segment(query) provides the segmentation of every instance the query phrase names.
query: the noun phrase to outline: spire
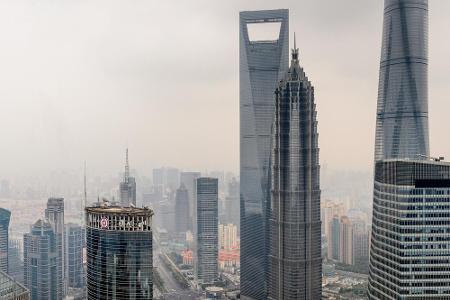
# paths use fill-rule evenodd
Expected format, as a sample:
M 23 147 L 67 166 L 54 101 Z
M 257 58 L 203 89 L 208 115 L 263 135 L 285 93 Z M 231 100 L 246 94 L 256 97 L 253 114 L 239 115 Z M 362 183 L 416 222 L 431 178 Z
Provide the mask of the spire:
M 129 182 L 129 167 L 128 152 L 128 148 L 126 148 L 126 161 L 124 177 L 124 182 L 127 183 Z
M 298 60 L 299 52 L 299 50 L 296 45 L 296 36 L 294 31 L 294 48 L 292 50 L 292 59 L 294 60 Z

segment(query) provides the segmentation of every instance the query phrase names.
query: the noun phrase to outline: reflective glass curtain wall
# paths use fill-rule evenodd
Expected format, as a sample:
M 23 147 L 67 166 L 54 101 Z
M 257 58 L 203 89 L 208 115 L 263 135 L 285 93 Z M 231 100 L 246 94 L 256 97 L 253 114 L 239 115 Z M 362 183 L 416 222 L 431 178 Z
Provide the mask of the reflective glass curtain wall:
M 369 299 L 374 300 L 445 299 L 450 299 L 450 249 L 449 245 L 450 233 L 450 163 L 419 160 L 399 160 L 395 159 L 376 162 L 375 173 L 374 198 L 369 273 Z
M 420 159 L 420 155 L 429 155 L 428 110 L 428 0 L 385 0 L 382 46 L 379 80 L 378 101 L 376 125 L 375 161 L 388 158 L 407 158 Z
M 247 11 L 240 13 L 240 161 L 241 243 L 241 294 L 244 299 L 267 299 L 266 293 L 267 251 L 268 232 L 267 219 L 270 194 L 270 175 L 271 129 L 273 122 L 275 105 L 273 99 L 275 89 L 288 67 L 289 27 L 288 10 Z M 252 41 L 249 36 L 248 24 L 280 23 L 280 31 L 277 39 L 270 41 Z
M 321 278 L 322 267 L 321 252 L 320 190 L 319 177 L 319 156 L 316 107 L 314 99 L 314 88 L 299 64 L 298 55 L 298 49 L 293 49 L 292 62 L 285 79 L 281 81 L 275 93 L 275 119 L 273 127 L 272 179 L 272 191 L 269 226 L 270 230 L 268 288 L 268 299 L 299 300 L 320 299 L 322 295 L 321 288 L 322 283 Z

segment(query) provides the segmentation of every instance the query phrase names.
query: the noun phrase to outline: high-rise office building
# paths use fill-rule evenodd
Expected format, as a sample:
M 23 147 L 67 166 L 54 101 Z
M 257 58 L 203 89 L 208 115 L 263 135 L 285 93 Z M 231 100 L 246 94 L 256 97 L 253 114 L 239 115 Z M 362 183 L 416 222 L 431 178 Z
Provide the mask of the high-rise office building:
M 210 284 L 215 282 L 218 278 L 218 178 L 201 177 L 196 180 L 196 194 L 197 198 L 196 205 L 196 225 L 194 231 L 194 242 L 195 253 L 194 258 L 195 278 L 198 284 Z
M 195 225 L 193 222 L 195 222 L 195 211 L 196 191 L 196 186 L 195 188 L 197 178 L 201 177 L 201 172 L 181 172 L 180 175 L 180 184 L 183 184 L 188 191 L 189 199 L 189 217 L 191 221 L 189 225 L 189 230 L 193 230 Z
M 381 299 L 386 300 L 393 299 L 449 299 L 450 291 L 450 248 L 448 244 L 450 229 L 450 163 L 438 161 L 400 159 L 377 161 L 375 168 L 373 211 L 369 275 L 369 299 Z
M 5 300 L 30 300 L 30 291 L 26 287 L 19 283 L 13 278 L 4 272 L 0 270 L 0 299 Z
M 225 199 L 225 218 L 224 223 L 228 223 L 235 224 L 239 231 L 240 223 L 240 214 L 239 181 L 238 182 L 234 176 L 228 184 L 228 194 Z
M 55 234 L 56 242 L 56 250 L 58 255 L 57 262 L 57 272 L 56 277 L 63 279 L 57 281 L 61 286 L 58 287 L 58 299 L 62 299 L 66 292 L 67 286 L 67 276 L 65 262 L 65 254 L 64 225 L 64 198 L 49 198 L 47 202 L 47 207 L 45 211 L 45 217 L 50 223 L 52 227 Z
M 385 0 L 382 47 L 379 78 L 378 101 L 376 124 L 375 161 L 393 158 L 407 158 L 420 159 L 419 155 L 429 156 L 428 111 L 428 0 Z
M 7 272 L 8 272 L 8 260 L 9 240 L 9 228 L 11 213 L 10 211 L 3 208 L 0 208 L 0 271 Z
M 218 232 L 219 234 L 219 249 L 229 250 L 233 250 L 238 248 L 238 243 L 237 226 L 233 224 L 219 224 Z
M 80 288 L 84 287 L 84 276 L 83 257 L 84 237 L 83 228 L 77 224 L 70 223 L 65 225 L 65 249 L 66 267 L 67 281 L 68 287 L 75 288 Z
M 55 235 L 54 227 L 50 222 L 43 220 L 39 220 L 31 227 L 31 232 L 24 235 L 24 284 L 30 291 L 31 295 L 31 299 L 36 300 L 49 300 L 47 299 L 58 300 L 63 299 L 63 280 L 59 270 L 59 254 L 57 233 Z
M 329 226 L 330 230 L 329 229 L 328 248 L 328 259 L 335 260 L 339 260 L 340 258 L 340 232 L 341 234 L 340 225 L 340 217 L 336 214 L 331 221 Z
M 190 227 L 189 204 L 189 192 L 182 183 L 181 186 L 177 189 L 176 193 L 175 202 L 175 222 L 176 232 L 180 233 L 184 232 L 184 233 L 188 231 Z
M 24 272 L 23 274 L 24 268 L 22 250 L 23 249 L 22 244 L 22 239 L 9 239 L 8 260 L 8 275 L 18 282 L 23 283 L 24 281 Z
M 363 272 L 367 272 L 368 268 L 369 258 L 369 232 L 366 225 L 364 221 L 360 219 L 355 219 L 357 220 L 352 220 L 352 230 L 353 234 L 352 239 L 353 245 L 352 254 L 353 256 L 352 261 L 353 265 L 357 266 L 359 270 Z
M 294 47 L 292 54 L 291 65 L 284 78 L 279 84 L 275 92 L 275 115 L 272 136 L 273 140 L 271 184 L 272 190 L 269 221 L 270 227 L 269 254 L 268 299 L 293 299 L 321 299 L 321 272 L 322 268 L 321 251 L 320 189 L 319 176 L 319 154 L 316 109 L 314 97 L 314 88 L 299 63 L 299 53 L 294 40 Z
M 87 296 L 89 300 L 127 299 L 144 300 L 152 299 L 153 295 L 152 222 L 153 210 L 146 208 L 122 207 L 103 205 L 99 207 L 86 207 L 87 282 Z
M 241 231 L 241 272 L 240 283 L 242 299 L 267 299 L 266 275 L 267 271 L 268 214 L 270 194 L 270 178 L 271 128 L 273 123 L 275 108 L 273 96 L 278 83 L 283 77 L 288 68 L 289 46 L 289 12 L 285 9 L 280 10 L 250 11 L 240 12 L 240 142 L 240 207 Z M 268 25 L 279 25 L 278 37 L 260 40 L 256 37 L 249 34 L 249 27 L 262 26 Z
M 136 181 L 134 177 L 130 177 L 129 163 L 128 156 L 128 149 L 126 149 L 126 162 L 125 167 L 124 178 L 120 185 L 119 189 L 121 206 L 126 207 L 130 206 L 131 205 L 136 206 Z
M 344 264 L 351 265 L 353 264 L 353 224 L 347 216 L 342 216 L 340 221 L 339 248 L 339 261 Z

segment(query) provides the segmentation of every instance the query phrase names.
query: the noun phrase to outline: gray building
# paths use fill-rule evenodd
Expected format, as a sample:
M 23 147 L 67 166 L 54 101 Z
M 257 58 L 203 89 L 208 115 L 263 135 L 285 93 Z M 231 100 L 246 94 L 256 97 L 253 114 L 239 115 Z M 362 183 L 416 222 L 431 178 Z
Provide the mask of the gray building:
M 214 282 L 218 279 L 218 192 L 218 178 L 201 177 L 196 180 L 196 193 L 197 197 L 196 206 L 196 226 L 194 231 L 195 247 L 194 262 L 195 274 L 195 278 L 198 284 L 210 284 Z
M 192 223 L 195 221 L 195 210 L 196 192 L 196 188 L 195 186 L 197 178 L 201 176 L 201 172 L 181 172 L 180 175 L 180 184 L 184 185 L 188 191 L 189 199 L 189 207 L 190 211 L 189 213 L 189 217 L 191 221 L 191 224 L 189 224 L 189 230 L 193 230 L 195 225 L 195 224 Z
M 292 54 L 291 66 L 275 92 L 275 114 L 272 137 L 273 147 L 271 161 L 272 165 L 271 184 L 272 189 L 269 224 L 269 250 L 268 299 L 276 300 L 321 299 L 322 276 L 321 242 L 319 159 L 316 107 L 314 96 L 314 88 L 299 63 L 299 53 L 294 41 L 294 47 Z
M 177 233 L 184 233 L 188 231 L 190 227 L 189 204 L 189 193 L 184 184 L 180 184 L 182 185 L 177 189 L 176 193 L 175 202 L 175 228 Z
M 8 275 L 18 282 L 23 283 L 24 281 L 24 275 L 23 271 L 24 271 L 22 244 L 22 239 L 9 239 L 8 262 Z
M 7 274 L 1 271 L 0 272 L 0 299 L 5 300 L 30 300 L 30 293 L 28 289 L 24 286 L 16 281 L 11 277 Z
M 418 159 L 420 155 L 429 156 L 428 111 L 428 0 L 385 0 L 382 47 L 379 78 L 378 101 L 376 124 L 375 161 L 383 159 L 396 158 L 409 158 Z
M 7 272 L 8 272 L 8 260 L 9 240 L 9 228 L 11 213 L 10 211 L 3 208 L 0 208 L 0 271 Z
M 153 210 L 146 208 L 107 206 L 91 207 L 86 208 L 87 283 L 87 299 L 92 300 L 124 299 L 147 300 L 153 298 L 153 266 L 152 233 L 152 222 Z
M 239 231 L 240 223 L 240 213 L 239 180 L 238 182 L 234 176 L 228 184 L 228 193 L 225 199 L 225 207 L 224 220 L 220 222 L 225 223 L 229 223 L 233 224 L 237 226 Z
M 82 288 L 85 286 L 84 275 L 83 258 L 84 236 L 83 228 L 77 224 L 70 223 L 65 225 L 65 250 L 67 282 L 68 287 L 73 288 Z
M 242 299 L 266 299 L 267 292 L 266 279 L 267 269 L 268 213 L 270 193 L 270 179 L 271 127 L 273 123 L 275 107 L 273 96 L 278 83 L 283 77 L 288 68 L 289 42 L 289 14 L 287 9 L 280 10 L 250 11 L 240 12 L 240 141 L 240 183 L 241 253 L 240 260 L 241 270 L 240 285 Z M 274 40 L 258 40 L 249 35 L 249 26 L 257 26 L 268 23 L 280 24 L 279 36 Z
M 50 223 L 52 227 L 55 234 L 56 242 L 56 250 L 58 255 L 57 262 L 57 278 L 61 278 L 63 280 L 57 280 L 60 285 L 57 290 L 58 294 L 58 299 L 62 299 L 66 293 L 67 285 L 67 276 L 65 262 L 65 255 L 64 226 L 64 198 L 49 198 L 47 202 L 47 207 L 45 211 L 45 217 Z
M 372 229 L 369 274 L 369 299 L 400 299 L 404 300 L 415 299 L 449 299 L 450 291 L 450 249 L 449 244 L 450 222 L 450 163 L 424 160 L 393 159 L 376 162 L 375 174 Z
M 39 220 L 31 227 L 31 232 L 24 235 L 24 284 L 30 291 L 32 300 L 59 300 L 63 299 L 62 292 L 63 281 L 59 271 L 59 254 L 57 240 L 57 236 L 54 231 L 52 224 L 44 220 Z
M 128 156 L 128 149 L 126 149 L 126 160 L 124 176 L 123 181 L 121 182 L 119 187 L 120 199 L 121 206 L 127 207 L 131 205 L 136 206 L 136 181 L 134 177 L 130 177 L 129 163 Z

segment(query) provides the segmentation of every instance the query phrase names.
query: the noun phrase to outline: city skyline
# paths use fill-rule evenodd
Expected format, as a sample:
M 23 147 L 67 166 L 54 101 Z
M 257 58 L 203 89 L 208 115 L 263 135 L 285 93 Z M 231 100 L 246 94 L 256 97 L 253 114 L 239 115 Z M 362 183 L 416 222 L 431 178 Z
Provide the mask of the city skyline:
M 1 18 L 4 29 L 15 28 L 18 33 L 1 31 L 7 42 L 3 51 L 1 78 L 5 83 L 0 89 L 5 101 L 0 111 L 1 129 L 5 144 L 0 177 L 47 173 L 55 169 L 82 169 L 83 160 L 87 160 L 89 170 L 97 173 L 114 172 L 121 169 L 121 151 L 128 145 L 133 151 L 133 166 L 140 171 L 159 165 L 174 165 L 184 169 L 229 169 L 236 172 L 238 168 L 238 67 L 224 62 L 238 60 L 238 46 L 233 42 L 238 34 L 237 11 L 284 7 L 291 9 L 291 28 L 298 28 L 297 37 L 310 41 L 300 46 L 308 69 L 320 90 L 319 110 L 323 121 L 320 125 L 323 167 L 342 168 L 351 152 L 348 168 L 368 171 L 372 169 L 373 147 L 356 141 L 374 139 L 375 119 L 372 114 L 376 110 L 379 46 L 381 33 L 382 5 L 379 1 L 360 2 L 347 0 L 343 5 L 322 0 L 302 3 L 279 1 L 276 6 L 268 1 L 258 3 L 258 7 L 249 2 L 230 2 L 212 5 L 199 1 L 188 7 L 183 4 L 173 9 L 179 18 L 166 29 L 177 34 L 159 33 L 150 25 L 161 20 L 154 12 L 171 10 L 176 3 L 132 5 L 113 1 L 102 14 L 97 9 L 101 2 L 77 4 L 43 2 L 39 6 L 27 1 L 1 3 L 1 14 L 8 13 L 16 18 Z M 445 122 L 446 95 L 449 90 L 446 84 L 446 72 L 450 63 L 444 58 L 450 49 L 445 37 L 450 24 L 445 15 L 450 7 L 449 1 L 437 0 L 430 4 L 430 54 L 434 61 L 430 61 L 430 132 L 431 153 L 450 157 L 450 141 L 440 139 L 450 128 Z M 185 97 L 170 92 L 166 95 L 166 65 L 175 62 L 184 74 L 193 74 L 180 85 Z M 185 125 L 179 128 L 172 126 L 143 126 L 148 121 L 167 125 L 169 111 Z M 194 70 L 199 62 L 210 61 L 216 57 L 222 58 L 200 70 Z M 210 74 L 211 83 L 206 90 L 198 87 L 206 80 L 201 71 Z M 50 73 L 38 74 L 43 61 L 50 61 Z M 177 154 L 180 150 L 169 137 L 179 136 L 183 157 Z M 185 35 L 174 29 L 183 23 L 190 23 Z M 219 151 L 205 154 L 203 140 Z M 186 55 L 174 54 L 180 46 L 190 49 Z M 350 15 L 344 9 L 350 5 L 359 13 Z M 74 24 L 81 16 L 86 21 L 78 29 Z M 205 123 L 210 125 L 206 133 L 198 129 Z M 199 32 L 208 37 L 207 41 L 198 40 Z M 197 47 L 189 47 L 191 39 L 199 42 Z M 124 114 L 122 105 L 126 99 L 128 113 Z M 164 55 L 156 49 L 156 45 L 167 51 Z M 183 13 L 196 9 L 199 15 Z M 186 111 L 197 117 L 188 119 Z M 113 24 L 123 22 L 120 30 Z M 138 34 L 146 32 L 145 41 Z M 31 142 L 34 151 L 26 150 Z M 107 128 L 115 123 L 115 131 Z M 115 39 L 124 45 L 118 48 Z M 83 68 L 93 74 L 88 77 Z M 130 121 L 131 126 L 121 126 Z M 355 131 L 354 123 L 360 124 Z M 210 132 L 218 133 L 211 138 Z M 201 108 L 195 112 L 192 107 Z

